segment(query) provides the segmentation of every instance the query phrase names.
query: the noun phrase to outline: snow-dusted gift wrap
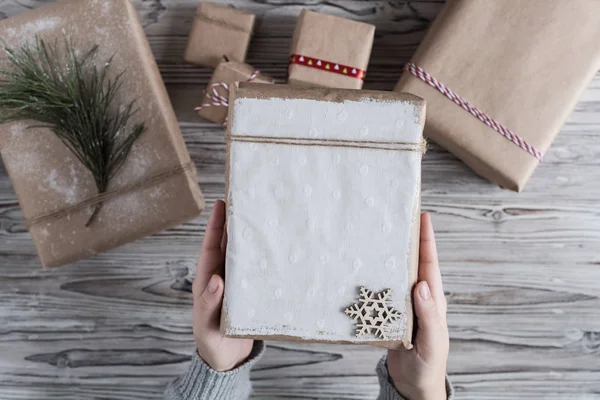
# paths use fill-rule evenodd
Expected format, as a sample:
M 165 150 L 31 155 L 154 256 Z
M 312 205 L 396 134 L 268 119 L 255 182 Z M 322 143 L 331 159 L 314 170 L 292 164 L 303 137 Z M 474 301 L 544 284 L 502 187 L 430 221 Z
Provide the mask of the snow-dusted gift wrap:
M 413 321 L 411 290 L 417 277 L 421 162 L 423 147 L 422 131 L 425 114 L 425 102 L 418 97 L 399 93 L 342 89 L 298 88 L 282 85 L 242 84 L 231 88 L 228 132 L 227 181 L 227 234 L 226 285 L 221 324 L 221 329 L 226 336 L 345 343 L 370 343 L 389 348 L 410 347 Z M 384 322 L 383 333 L 374 329 L 357 336 L 357 322 L 343 311 L 355 304 L 362 305 L 359 297 L 361 286 L 377 295 L 391 289 L 385 308 L 397 310 L 401 315 Z
M 145 182 L 143 187 L 115 195 L 104 201 L 96 218 L 89 228 L 85 226 L 94 207 L 88 207 L 59 216 L 54 213 L 72 207 L 98 195 L 92 175 L 54 133 L 44 128 L 27 128 L 41 123 L 18 122 L 2 125 L 0 129 L 0 151 L 30 231 L 43 266 L 59 266 L 179 224 L 198 216 L 205 204 L 171 104 L 134 7 L 126 0 L 66 0 L 44 6 L 4 20 L 0 22 L 0 36 L 11 48 L 19 48 L 22 43 L 34 42 L 37 35 L 48 43 L 61 42 L 66 36 L 78 50 L 87 51 L 94 45 L 99 45 L 96 65 L 101 66 L 113 56 L 109 73 L 115 75 L 124 71 L 123 84 L 115 100 L 115 104 L 127 104 L 133 100 L 139 110 L 134 117 L 135 121 L 144 123 L 148 128 L 137 140 L 122 167 L 110 182 L 108 189 L 117 191 Z M 39 216 L 55 215 L 41 222 Z M 164 173 L 163 178 L 154 179 Z

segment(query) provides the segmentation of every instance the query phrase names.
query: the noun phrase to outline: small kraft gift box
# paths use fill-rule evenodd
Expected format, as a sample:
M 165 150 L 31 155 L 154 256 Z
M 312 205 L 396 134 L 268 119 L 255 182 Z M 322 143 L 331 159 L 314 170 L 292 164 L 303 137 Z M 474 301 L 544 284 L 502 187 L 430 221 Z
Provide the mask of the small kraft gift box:
M 288 82 L 295 85 L 358 89 L 362 88 L 371 52 L 374 36 L 375 26 L 369 24 L 315 12 L 305 9 L 299 16 L 293 36 L 289 61 Z
M 251 13 L 216 4 L 202 2 L 197 9 L 187 43 L 184 55 L 185 62 L 207 67 L 217 67 L 224 56 L 237 61 L 243 62 L 246 56 L 255 20 L 255 15 Z
M 1 21 L 0 36 L 4 42 L 0 67 L 0 117 L 5 123 L 0 128 L 0 151 L 42 263 L 46 267 L 65 264 L 182 223 L 199 215 L 204 205 L 195 170 L 187 151 L 173 110 L 135 9 L 127 0 L 67 0 L 44 6 Z
M 539 164 L 574 107 L 581 94 L 600 67 L 600 0 L 522 0 L 500 1 L 476 0 L 449 0 L 429 30 L 395 88 L 398 92 L 410 92 L 427 100 L 429 109 L 424 133 L 461 159 L 477 173 L 504 188 L 516 191 L 522 190 Z
M 425 113 L 425 101 L 413 95 L 385 92 L 241 83 L 231 89 L 227 137 L 226 197 L 227 205 L 227 249 L 224 303 L 222 309 L 221 330 L 226 336 L 235 337 L 344 343 L 369 343 L 388 348 L 411 347 L 413 319 L 411 291 L 417 276 L 419 230 L 421 157 L 425 147 L 422 136 Z
M 200 116 L 210 121 L 224 125 L 227 117 L 229 103 L 228 99 L 230 86 L 235 82 L 274 83 L 274 79 L 270 78 L 248 64 L 233 60 L 224 57 L 213 73 L 213 74 L 203 95 L 201 104 L 195 109 Z

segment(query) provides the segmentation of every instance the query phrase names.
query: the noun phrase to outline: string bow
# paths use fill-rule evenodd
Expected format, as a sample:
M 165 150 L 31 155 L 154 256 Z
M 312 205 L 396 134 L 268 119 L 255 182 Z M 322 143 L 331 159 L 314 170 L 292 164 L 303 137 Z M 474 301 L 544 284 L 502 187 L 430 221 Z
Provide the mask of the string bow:
M 210 101 L 205 103 L 204 103 L 194 109 L 195 111 L 199 111 L 206 108 L 211 107 L 229 107 L 228 96 L 230 87 L 228 83 L 223 81 L 219 82 L 212 83 L 205 91 L 205 97 Z M 250 76 L 247 82 L 252 82 L 260 74 L 260 70 L 255 70 Z M 226 120 L 222 124 L 225 128 L 226 124 Z M 221 89 L 222 93 L 224 90 L 224 95 L 219 92 Z

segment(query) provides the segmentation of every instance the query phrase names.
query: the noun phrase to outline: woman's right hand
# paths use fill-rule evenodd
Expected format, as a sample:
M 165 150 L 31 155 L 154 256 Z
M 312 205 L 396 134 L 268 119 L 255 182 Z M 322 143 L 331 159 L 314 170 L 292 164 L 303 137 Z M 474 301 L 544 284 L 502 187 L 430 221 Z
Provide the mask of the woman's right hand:
M 417 332 L 414 347 L 410 350 L 388 350 L 387 366 L 389 374 L 397 391 L 409 400 L 445 400 L 447 397 L 445 380 L 446 374 L 446 367 L 449 350 L 449 336 L 446 318 L 447 305 L 443 289 L 433 229 L 429 213 L 424 213 L 421 217 L 420 253 L 418 277 L 419 281 L 414 290 L 413 295 L 417 327 Z

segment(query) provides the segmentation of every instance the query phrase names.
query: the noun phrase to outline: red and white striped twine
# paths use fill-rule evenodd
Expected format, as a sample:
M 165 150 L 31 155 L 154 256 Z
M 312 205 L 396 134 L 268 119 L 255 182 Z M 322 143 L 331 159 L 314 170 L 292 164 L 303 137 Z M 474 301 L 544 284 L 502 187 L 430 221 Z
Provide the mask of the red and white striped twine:
M 202 104 L 194 109 L 195 111 L 199 111 L 205 108 L 210 107 L 228 107 L 229 105 L 228 101 L 229 85 L 225 82 L 217 82 L 210 85 L 206 92 L 206 96 L 210 102 Z M 247 82 L 252 82 L 260 74 L 260 70 L 255 70 L 250 76 Z M 219 93 L 219 88 L 225 89 L 226 93 L 224 96 Z M 222 126 L 226 126 L 226 121 L 224 121 Z
M 465 99 L 460 96 L 414 63 L 410 62 L 404 66 L 404 70 L 410 73 L 435 88 L 451 100 L 490 127 L 521 148 L 535 157 L 541 162 L 543 159 L 543 153 L 528 143 L 522 138 L 480 110 Z

